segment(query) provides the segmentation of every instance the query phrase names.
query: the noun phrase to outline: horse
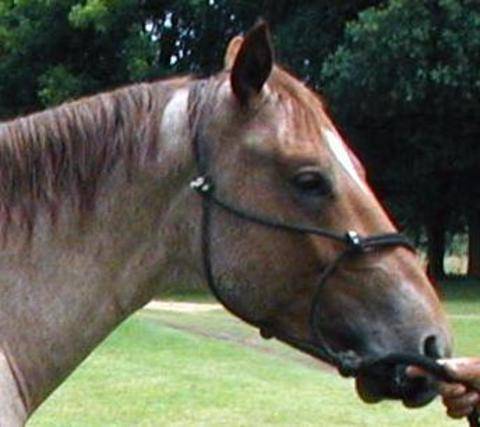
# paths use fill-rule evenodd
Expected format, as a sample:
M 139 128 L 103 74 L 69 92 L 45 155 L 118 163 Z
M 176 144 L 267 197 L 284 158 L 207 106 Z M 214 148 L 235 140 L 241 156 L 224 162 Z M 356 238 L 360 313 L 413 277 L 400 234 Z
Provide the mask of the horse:
M 259 328 L 265 337 L 273 337 L 333 363 L 343 354 L 343 361 L 385 355 L 395 351 L 434 357 L 448 357 L 452 346 L 448 323 L 436 293 L 412 251 L 370 188 L 363 166 L 336 129 L 322 99 L 291 74 L 275 64 L 270 32 L 262 21 L 243 36 L 234 37 L 226 49 L 224 69 L 208 78 L 179 77 L 128 86 L 5 122 L 0 125 L 0 337 L 0 426 L 22 426 L 39 405 L 117 325 L 152 299 L 165 286 L 174 283 L 210 284 L 211 290 L 232 313 Z M 403 388 L 395 388 L 400 366 L 383 366 L 356 376 L 357 392 L 366 402 L 389 398 L 400 399 L 408 406 L 425 405 L 436 395 L 434 384 L 427 379 L 420 381 L 402 377 Z

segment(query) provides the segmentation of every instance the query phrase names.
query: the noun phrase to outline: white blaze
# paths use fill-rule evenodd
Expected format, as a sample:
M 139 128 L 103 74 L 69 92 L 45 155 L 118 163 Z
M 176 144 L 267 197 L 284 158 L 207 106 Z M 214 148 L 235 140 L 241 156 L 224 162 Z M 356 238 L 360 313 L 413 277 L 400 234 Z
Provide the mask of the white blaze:
M 364 181 L 360 177 L 352 161 L 350 156 L 347 151 L 343 142 L 337 132 L 335 132 L 329 129 L 324 129 L 323 131 L 330 148 L 339 162 L 347 172 L 360 187 L 364 191 L 366 191 L 366 187 Z

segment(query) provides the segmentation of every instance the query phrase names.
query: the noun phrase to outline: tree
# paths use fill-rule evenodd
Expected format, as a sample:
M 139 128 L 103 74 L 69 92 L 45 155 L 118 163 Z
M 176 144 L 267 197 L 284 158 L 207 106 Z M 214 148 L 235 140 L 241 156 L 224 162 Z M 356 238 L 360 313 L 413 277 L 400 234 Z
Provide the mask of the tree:
M 276 30 L 276 35 L 280 51 L 280 60 L 286 63 L 314 87 L 318 89 L 322 80 L 322 65 L 328 55 L 333 53 L 342 40 L 346 23 L 356 19 L 361 11 L 370 7 L 386 3 L 386 0 L 363 0 L 352 2 L 324 0 L 310 1 L 299 2 L 295 9 L 290 12 L 288 19 L 283 20 Z
M 155 79 L 177 73 L 209 74 L 221 68 L 224 50 L 229 39 L 248 28 L 261 16 L 268 20 L 277 35 L 281 60 L 294 68 L 315 85 L 320 74 L 322 60 L 333 51 L 341 38 L 345 22 L 355 17 L 362 8 L 381 3 L 381 0 L 364 0 L 348 5 L 341 1 L 306 1 L 264 0 L 260 2 L 217 0 L 82 0 L 0 0 L 0 113 L 0 117 L 9 117 L 57 104 L 67 99 L 136 81 Z
M 125 21 L 132 20 L 125 13 L 134 2 L 128 0 L 116 1 L 116 7 L 110 9 L 111 26 L 87 25 L 85 15 L 74 0 L 23 0 L 21 1 L 3 1 L 0 10 L 0 33 L 1 37 L 0 64 L 0 114 L 4 116 L 10 116 L 30 111 L 106 87 L 122 83 L 128 79 L 127 69 L 122 64 L 125 58 L 118 54 L 134 36 L 132 25 L 125 25 Z M 99 21 L 102 14 L 101 7 L 95 15 Z M 88 2 L 83 9 L 88 9 L 88 4 L 97 2 Z
M 390 203 L 407 224 L 421 224 L 426 228 L 429 239 L 429 259 L 433 274 L 438 277 L 443 276 L 443 259 L 446 229 L 460 226 L 462 217 L 471 209 L 472 185 L 462 186 L 467 181 L 467 176 L 476 180 L 480 179 L 478 164 L 480 148 L 476 142 L 480 134 L 478 115 L 480 104 L 480 81 L 478 73 L 480 62 L 480 10 L 477 2 L 465 0 L 430 0 L 423 2 L 412 0 L 391 0 L 388 4 L 361 12 L 358 20 L 347 25 L 344 41 L 328 59 L 323 68 L 324 85 L 343 124 L 353 136 L 354 144 L 360 147 L 373 171 L 374 180 L 384 194 L 388 194 Z

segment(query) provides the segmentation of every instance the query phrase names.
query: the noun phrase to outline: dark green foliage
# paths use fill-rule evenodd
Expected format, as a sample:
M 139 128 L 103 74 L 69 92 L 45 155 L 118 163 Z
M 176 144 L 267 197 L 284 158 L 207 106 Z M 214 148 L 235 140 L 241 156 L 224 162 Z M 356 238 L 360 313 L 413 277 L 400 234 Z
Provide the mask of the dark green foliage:
M 480 148 L 478 141 L 480 134 L 480 73 L 480 8 L 478 2 L 456 0 L 420 1 L 410 0 L 391 0 L 387 6 L 365 10 L 356 21 L 348 24 L 344 41 L 324 64 L 322 76 L 326 90 L 332 99 L 336 110 L 359 148 L 366 156 L 376 182 L 393 203 L 402 218 L 414 226 L 438 226 L 456 229 L 462 226 L 464 217 L 480 200 L 480 193 L 476 183 L 480 182 Z
M 153 79 L 177 73 L 208 74 L 221 69 L 224 50 L 230 38 L 247 29 L 261 16 L 268 20 L 276 35 L 280 60 L 293 67 L 315 85 L 318 80 L 323 59 L 334 50 L 341 37 L 345 21 L 355 17 L 358 11 L 370 5 L 381 3 L 381 0 L 363 0 L 347 7 L 343 1 L 307 1 L 267 0 L 261 1 L 193 0 L 0 0 L 0 117 L 8 117 L 42 108 L 79 95 L 96 92 L 134 81 Z

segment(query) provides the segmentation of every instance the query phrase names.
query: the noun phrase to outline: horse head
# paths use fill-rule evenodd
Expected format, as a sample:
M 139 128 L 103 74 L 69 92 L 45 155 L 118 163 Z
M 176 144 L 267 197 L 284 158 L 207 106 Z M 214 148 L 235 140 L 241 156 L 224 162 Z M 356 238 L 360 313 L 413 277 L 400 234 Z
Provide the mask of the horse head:
M 194 127 L 197 161 L 213 182 L 206 183 L 203 176 L 195 185 L 209 192 L 214 185 L 214 196 L 207 196 L 208 212 L 208 244 L 207 262 L 215 292 L 225 305 L 240 317 L 261 328 L 266 335 L 271 335 L 314 354 L 315 347 L 328 347 L 329 351 L 361 360 L 400 352 L 437 358 L 448 356 L 451 350 L 451 340 L 446 319 L 434 290 L 413 251 L 397 237 L 388 245 L 374 245 L 368 250 L 355 251 L 347 244 L 362 236 L 398 236 L 396 228 L 368 185 L 365 172 L 360 162 L 343 140 L 328 115 L 321 99 L 293 76 L 274 64 L 269 32 L 266 24 L 260 23 L 243 37 L 234 38 L 227 49 L 224 71 L 197 87 L 190 99 L 191 110 L 196 110 Z M 408 406 L 424 405 L 435 396 L 435 386 L 427 380 L 407 380 L 403 366 L 382 366 L 357 376 L 357 390 L 365 401 L 376 401 L 383 398 L 400 398 Z M 326 236 L 308 229 L 328 231 Z M 345 239 L 335 238 L 353 230 Z

